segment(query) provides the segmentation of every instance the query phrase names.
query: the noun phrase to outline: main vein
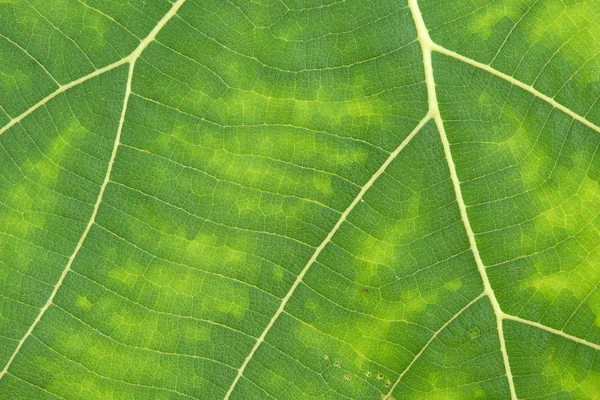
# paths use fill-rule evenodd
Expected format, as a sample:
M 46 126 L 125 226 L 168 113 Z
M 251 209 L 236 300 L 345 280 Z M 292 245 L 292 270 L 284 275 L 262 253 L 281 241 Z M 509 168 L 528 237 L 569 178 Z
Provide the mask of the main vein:
M 140 56 L 145 48 L 153 41 L 158 33 L 176 13 L 186 0 L 178 0 L 171 8 L 167 14 L 161 19 L 150 33 L 130 55 L 124 59 L 98 70 L 91 74 L 85 76 L 76 81 L 62 87 L 52 94 L 44 99 L 34 107 L 36 108 L 42 105 L 50 99 L 72 87 L 104 72 L 124 64 L 129 63 L 129 67 L 123 104 L 113 147 L 108 164 L 106 174 L 101 186 L 89 220 L 76 246 L 51 293 L 45 304 L 40 310 L 35 319 L 17 345 L 3 369 L 0 373 L 0 380 L 4 377 L 22 347 L 51 305 L 64 280 L 71 268 L 74 261 L 80 250 L 94 223 L 106 188 L 110 180 L 110 176 L 119 146 L 129 99 L 131 92 L 132 80 L 136 61 Z M 23 113 L 13 125 L 26 116 Z M 4 127 L 7 129 L 0 130 L 0 134 L 9 128 Z M 27 112 L 31 113 L 34 109 L 33 107 Z
M 472 252 L 479 272 L 483 282 L 484 289 L 483 293 L 489 297 L 495 316 L 500 345 L 500 349 L 504 364 L 512 400 L 517 398 L 505 343 L 502 323 L 504 315 L 492 288 L 477 246 L 474 233 L 471 227 L 461 189 L 461 185 L 457 174 L 448 139 L 441 116 L 436 92 L 432 60 L 432 52 L 436 46 L 431 39 L 418 5 L 417 0 L 408 0 L 409 6 L 417 31 L 418 38 L 422 51 L 430 111 L 438 129 L 443 147 L 455 193 L 456 199 Z M 402 374 L 398 379 L 398 381 L 402 378 Z
M 237 374 L 225 396 L 225 400 L 229 399 L 230 396 L 248 364 L 283 311 L 286 305 L 310 268 L 317 259 L 319 255 L 331 240 L 335 234 L 355 207 L 361 200 L 365 194 L 373 185 L 378 178 L 384 173 L 387 168 L 412 139 L 431 118 L 431 113 L 428 113 L 413 130 L 389 156 L 376 172 L 365 184 L 351 203 L 342 214 L 334 226 L 325 238 L 317 248 L 300 273 L 281 302 L 277 310 L 257 340 L 255 344 L 239 369 Z

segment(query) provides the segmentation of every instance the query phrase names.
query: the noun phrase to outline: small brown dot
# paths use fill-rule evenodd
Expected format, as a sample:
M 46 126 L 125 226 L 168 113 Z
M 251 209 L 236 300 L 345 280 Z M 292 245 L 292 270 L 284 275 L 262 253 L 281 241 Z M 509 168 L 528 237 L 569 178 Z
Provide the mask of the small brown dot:
M 340 366 L 340 362 L 339 361 L 335 361 L 334 366 L 339 367 Z
M 385 383 L 385 387 L 389 387 L 391 383 L 389 382 L 391 381 L 386 381 Z
M 365 375 L 368 377 L 370 377 L 372 375 L 371 372 L 367 371 L 366 373 L 365 371 Z
M 329 360 L 329 359 L 328 355 L 324 355 L 323 358 L 323 359 L 328 360 Z
M 369 289 L 368 287 L 363 287 L 363 292 L 367 293 Z
M 378 380 L 382 380 L 383 379 L 383 375 L 382 374 L 378 374 L 377 377 Z
M 347 375 L 344 377 L 344 378 L 349 381 L 351 380 L 351 376 Z

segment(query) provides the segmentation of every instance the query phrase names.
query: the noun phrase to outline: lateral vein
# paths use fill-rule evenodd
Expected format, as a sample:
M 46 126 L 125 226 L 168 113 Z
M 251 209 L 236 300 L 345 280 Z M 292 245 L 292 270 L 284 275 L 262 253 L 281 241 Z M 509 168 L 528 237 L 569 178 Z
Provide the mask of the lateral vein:
M 600 350 L 600 345 L 593 343 L 575 336 L 569 334 L 557 329 L 529 320 L 513 315 L 505 313 L 503 317 L 504 319 L 513 321 L 532 326 L 537 328 L 543 330 L 570 340 L 594 349 L 596 350 Z
M 432 42 L 431 45 L 431 50 L 451 57 L 497 76 L 522 89 L 523 89 L 551 105 L 551 106 L 560 110 L 576 120 L 597 132 L 600 133 L 600 126 L 597 125 L 558 102 L 554 99 L 542 93 L 533 87 L 518 80 L 511 76 L 499 71 L 487 64 L 484 64 L 462 55 L 437 44 Z
M 388 157 L 385 161 L 365 184 L 351 203 L 342 214 L 334 226 L 325 238 L 317 248 L 300 273 L 281 302 L 279 307 L 259 337 L 248 355 L 239 369 L 237 374 L 225 396 L 224 400 L 228 400 L 239 380 L 243 375 L 245 369 L 267 335 L 284 309 L 286 305 L 310 268 L 344 222 L 350 213 L 361 200 L 365 194 L 373 185 L 378 178 L 384 173 L 387 168 L 413 138 L 431 118 L 431 113 L 428 113 L 413 130 Z
M 108 65 L 64 85 L 60 85 L 56 90 L 42 99 L 18 116 L 12 119 L 4 126 L 0 130 L 0 136 L 9 129 L 20 122 L 26 117 L 55 97 L 78 85 L 113 69 L 130 62 L 129 58 L 125 58 Z

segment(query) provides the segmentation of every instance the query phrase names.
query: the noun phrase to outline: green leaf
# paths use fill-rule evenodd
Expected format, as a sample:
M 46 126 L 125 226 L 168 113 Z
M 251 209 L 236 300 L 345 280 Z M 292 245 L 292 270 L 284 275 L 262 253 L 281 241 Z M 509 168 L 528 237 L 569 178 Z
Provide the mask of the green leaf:
M 600 392 L 600 183 L 600 1 L 594 0 L 179 0 L 0 0 L 0 399 L 528 399 L 597 399 Z

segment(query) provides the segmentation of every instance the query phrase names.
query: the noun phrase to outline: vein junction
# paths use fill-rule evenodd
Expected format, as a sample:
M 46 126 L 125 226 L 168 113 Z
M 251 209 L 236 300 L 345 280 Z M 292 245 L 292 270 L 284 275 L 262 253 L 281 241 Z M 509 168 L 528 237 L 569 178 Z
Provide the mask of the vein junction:
M 474 233 L 471 227 L 461 189 L 460 182 L 458 178 L 449 143 L 439 109 L 435 85 L 432 61 L 432 51 L 435 46 L 430 37 L 418 5 L 417 0 L 408 0 L 410 10 L 417 29 L 418 40 L 422 48 L 424 66 L 430 111 L 436 124 L 443 146 L 460 213 L 476 263 L 484 285 L 484 293 L 489 299 L 493 308 L 496 319 L 501 352 L 509 385 L 510 392 L 512 400 L 517 398 L 514 385 L 503 332 L 503 323 L 504 315 L 492 288 L 477 246 Z M 402 377 L 402 373 L 394 385 L 395 387 Z

